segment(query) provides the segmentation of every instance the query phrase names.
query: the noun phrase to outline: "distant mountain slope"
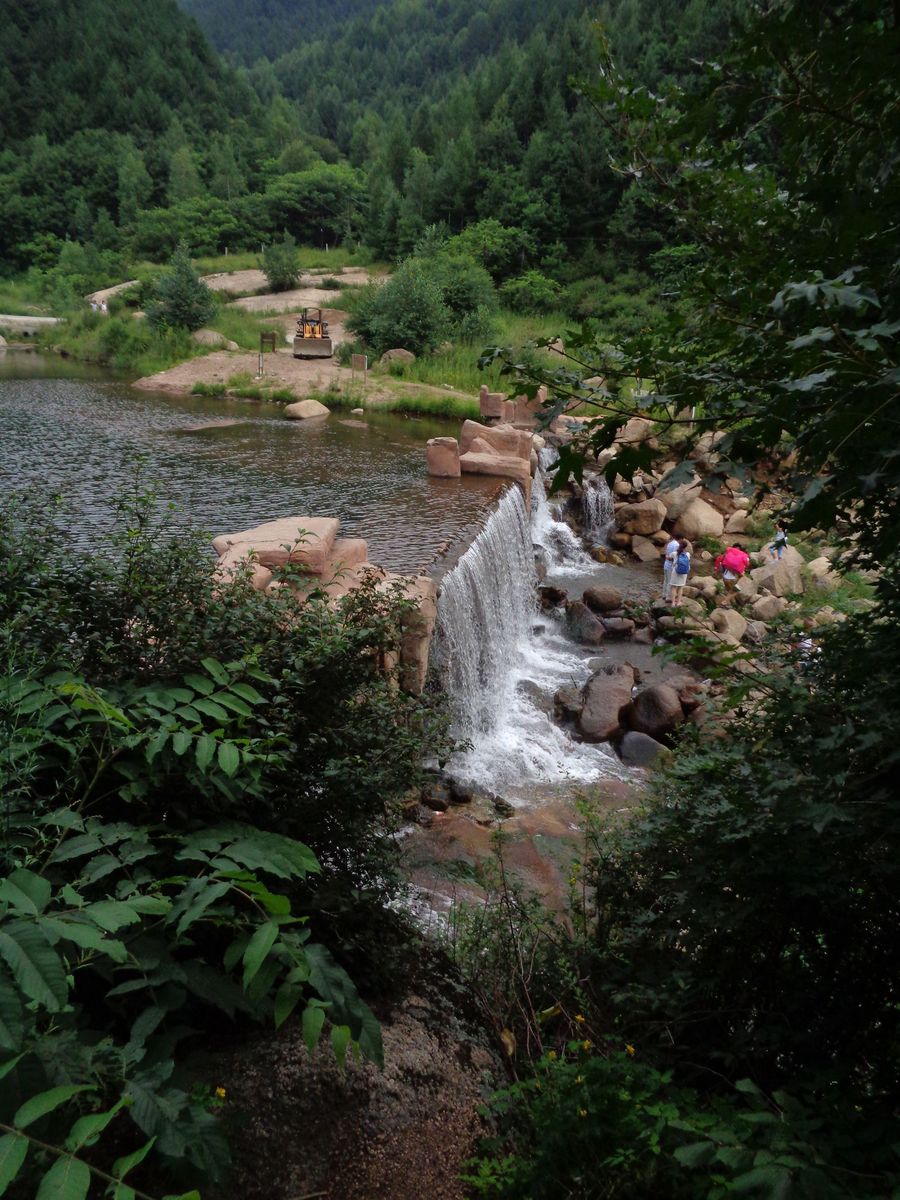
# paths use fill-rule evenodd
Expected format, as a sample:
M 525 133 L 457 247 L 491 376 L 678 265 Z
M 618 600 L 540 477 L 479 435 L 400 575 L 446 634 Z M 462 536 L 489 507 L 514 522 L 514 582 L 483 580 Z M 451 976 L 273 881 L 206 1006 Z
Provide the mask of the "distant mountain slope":
M 180 0 L 181 8 L 197 20 L 211 45 L 221 52 L 231 55 L 238 61 L 248 65 L 260 58 L 275 59 L 302 41 L 316 41 L 329 36 L 344 23 L 362 14 L 367 14 L 382 5 L 383 0 L 332 0 L 328 4 L 316 5 L 305 0 L 185 0 Z
M 216 129 L 226 117 L 252 108 L 250 93 L 213 55 L 196 23 L 180 11 L 174 0 L 64 0 L 50 4 L 42 0 L 2 0 L 0 47 L 0 140 L 7 143 L 43 133 L 52 144 L 89 128 L 132 134 L 136 139 L 164 131 L 174 115 L 193 128 Z

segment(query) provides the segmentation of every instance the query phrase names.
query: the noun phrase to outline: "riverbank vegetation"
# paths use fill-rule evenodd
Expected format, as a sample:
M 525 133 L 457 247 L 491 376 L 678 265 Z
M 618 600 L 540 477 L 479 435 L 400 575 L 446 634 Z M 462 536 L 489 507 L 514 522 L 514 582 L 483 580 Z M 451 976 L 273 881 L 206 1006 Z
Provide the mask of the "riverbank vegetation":
M 165 511 L 136 478 L 135 492 L 121 500 L 119 529 L 110 544 L 89 555 L 73 551 L 60 520 L 41 497 L 8 499 L 0 511 L 3 572 L 0 581 L 0 793 L 3 797 L 0 969 L 2 1070 L 0 1169 L 3 1185 L 63 1187 L 83 1197 L 92 1181 L 169 1190 L 223 1177 L 229 1157 L 221 1118 L 227 1104 L 226 1082 L 192 1067 L 192 1050 L 202 1046 L 208 1073 L 216 1042 L 259 1024 L 279 1025 L 297 1008 L 310 1048 L 325 1028 L 340 1058 L 351 1048 L 379 1061 L 379 1026 L 338 959 L 382 990 L 390 986 L 371 938 L 396 885 L 392 836 L 401 799 L 415 783 L 424 752 L 445 743 L 445 720 L 435 700 L 411 698 L 376 666 L 399 645 L 404 601 L 366 586 L 339 613 L 314 596 L 301 608 L 286 596 L 254 592 L 248 577 L 224 588 L 201 541 L 168 532 Z

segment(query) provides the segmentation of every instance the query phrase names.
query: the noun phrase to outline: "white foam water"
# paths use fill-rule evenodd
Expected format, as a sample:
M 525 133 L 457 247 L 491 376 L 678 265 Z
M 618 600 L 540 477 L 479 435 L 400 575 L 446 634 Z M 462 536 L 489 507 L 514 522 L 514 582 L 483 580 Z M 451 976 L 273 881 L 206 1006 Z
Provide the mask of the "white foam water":
M 565 575 L 582 575 L 593 570 L 596 564 L 585 551 L 579 537 L 560 517 L 557 506 L 548 500 L 540 472 L 536 472 L 533 482 L 531 503 L 532 507 L 531 532 L 532 542 L 541 555 L 548 572 L 554 576 Z
M 555 690 L 564 685 L 582 686 L 589 674 L 589 652 L 571 641 L 555 617 L 537 613 L 532 534 L 519 488 L 509 488 L 468 551 L 443 581 L 439 602 L 435 657 L 442 665 L 455 719 L 455 733 L 469 741 L 471 748 L 453 757 L 447 772 L 464 785 L 477 786 L 515 803 L 531 801 L 554 786 L 587 784 L 605 776 L 623 776 L 623 770 L 610 750 L 574 741 L 566 730 L 555 724 L 549 711 Z M 546 520 L 539 505 L 543 485 L 536 478 L 537 500 L 535 523 Z
M 604 544 L 614 520 L 614 502 L 613 497 L 604 477 L 596 475 L 585 478 L 582 499 L 582 512 L 585 538 L 595 544 Z

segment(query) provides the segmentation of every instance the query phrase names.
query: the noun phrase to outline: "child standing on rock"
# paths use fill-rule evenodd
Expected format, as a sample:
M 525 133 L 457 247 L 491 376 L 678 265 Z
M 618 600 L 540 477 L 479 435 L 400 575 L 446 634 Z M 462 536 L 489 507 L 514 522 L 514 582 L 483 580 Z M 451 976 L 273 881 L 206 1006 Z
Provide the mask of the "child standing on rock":
M 787 524 L 782 520 L 776 521 L 776 533 L 773 541 L 768 548 L 772 559 L 781 559 L 783 554 L 784 548 L 788 545 Z
M 690 543 L 682 537 L 679 541 L 672 576 L 669 599 L 672 606 L 677 606 L 681 603 L 683 590 L 689 576 L 691 563 Z

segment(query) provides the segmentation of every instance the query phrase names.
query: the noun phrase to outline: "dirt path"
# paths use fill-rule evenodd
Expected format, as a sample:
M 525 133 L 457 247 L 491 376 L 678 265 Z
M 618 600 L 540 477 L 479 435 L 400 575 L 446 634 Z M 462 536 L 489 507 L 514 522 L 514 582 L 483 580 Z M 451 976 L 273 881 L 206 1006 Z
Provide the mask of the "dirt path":
M 342 286 L 362 286 L 371 280 L 371 274 L 364 268 L 348 268 L 331 272 L 326 270 L 304 273 L 299 288 L 284 292 L 259 294 L 267 285 L 267 278 L 261 270 L 253 269 L 231 272 L 222 272 L 202 277 L 204 282 L 214 291 L 240 298 L 230 302 L 236 306 L 252 312 L 284 311 L 305 306 L 325 307 L 334 296 L 337 289 L 320 287 L 324 279 L 338 279 Z
M 256 380 L 258 355 L 253 352 L 214 351 L 136 381 L 133 386 L 145 390 L 188 395 L 196 382 L 208 385 L 225 384 L 236 374 L 249 374 L 254 381 L 275 388 L 290 388 L 298 399 L 330 390 L 348 393 L 354 383 L 353 372 L 332 359 L 308 360 L 294 358 L 290 350 L 286 347 L 265 355 L 265 375 L 262 380 Z M 453 397 L 474 401 L 474 396 L 447 389 L 370 374 L 364 384 L 358 383 L 360 405 L 375 406 L 400 394 L 433 397 Z M 286 338 L 295 325 L 292 318 L 285 325 Z

